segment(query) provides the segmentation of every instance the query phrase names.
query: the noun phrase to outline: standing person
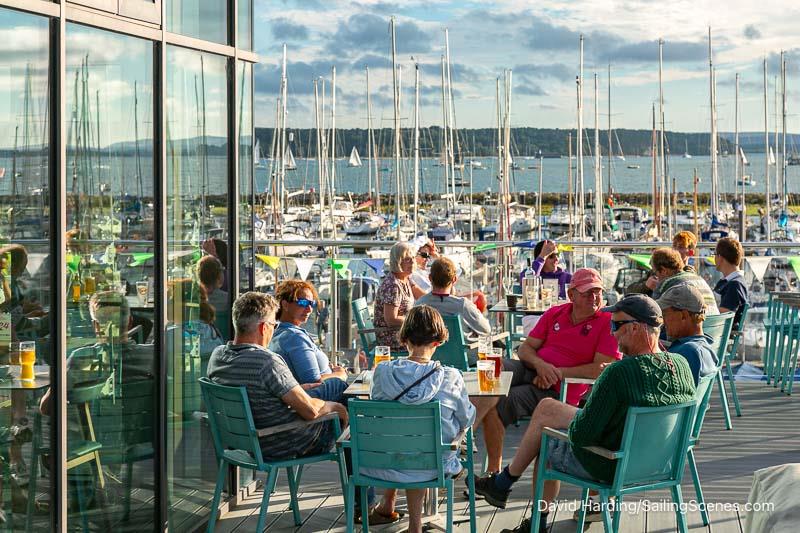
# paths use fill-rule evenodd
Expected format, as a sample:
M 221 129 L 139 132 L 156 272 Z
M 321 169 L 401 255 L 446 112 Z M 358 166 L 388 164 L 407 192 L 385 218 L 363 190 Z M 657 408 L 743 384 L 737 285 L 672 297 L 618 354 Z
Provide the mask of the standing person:
M 544 279 L 557 279 L 559 283 L 559 298 L 565 299 L 567 288 L 573 275 L 559 265 L 560 260 L 557 245 L 554 241 L 546 240 L 537 243 L 534 248 L 534 254 L 535 258 L 531 266 L 532 271 L 538 276 Z
M 317 305 L 318 299 L 316 291 L 312 284 L 306 281 L 292 279 L 280 283 L 276 289 L 275 296 L 279 305 L 276 317 L 279 323 L 269 345 L 270 349 L 282 356 L 288 365 L 294 377 L 308 392 L 310 396 L 329 401 L 344 402 L 343 392 L 347 387 L 347 373 L 345 368 L 331 365 L 328 356 L 317 346 L 303 326 Z
M 664 322 L 659 307 L 650 297 L 635 293 L 602 310 L 611 313 L 611 330 L 626 357 L 608 366 L 598 378 L 584 407 L 580 409 L 553 399 L 545 399 L 537 407 L 513 460 L 501 473 L 476 481 L 476 492 L 486 497 L 486 501 L 496 507 L 505 508 L 512 486 L 539 455 L 543 427 L 568 429 L 569 441 L 553 439 L 548 444 L 548 455 L 551 467 L 577 477 L 609 483 L 614 479 L 616 463 L 587 451 L 585 447 L 598 446 L 611 450 L 620 448 L 628 407 L 651 407 L 671 405 L 694 401 L 695 388 L 689 366 L 685 358 L 659 350 L 660 325 Z M 544 483 L 543 502 L 534 502 L 543 509 L 537 531 L 545 533 L 548 512 L 560 489 L 560 481 L 548 480 Z M 531 531 L 531 519 L 525 519 L 519 527 L 503 532 L 520 533 Z M 536 483 L 536 467 L 532 482 Z
M 396 337 L 403 322 L 405 316 L 414 304 L 415 298 L 415 292 L 421 291 L 410 278 L 414 270 L 415 265 L 414 260 L 415 255 L 413 247 L 407 242 L 398 242 L 390 249 L 389 266 L 389 273 L 383 278 L 376 295 L 374 306 L 374 324 L 376 328 L 376 337 L 378 345 L 385 345 L 390 346 L 392 350 L 401 350 L 405 349 Z
M 475 419 L 475 409 L 470 402 L 461 373 L 454 368 L 442 366 L 430 360 L 437 347 L 448 340 L 448 332 L 438 311 L 429 306 L 421 305 L 410 310 L 404 321 L 399 334 L 399 339 L 407 348 L 409 355 L 407 359 L 398 359 L 378 365 L 374 372 L 371 398 L 377 400 L 390 400 L 412 405 L 420 405 L 437 399 L 440 403 L 442 442 L 454 442 L 462 436 Z M 428 481 L 436 477 L 436 471 L 417 471 L 386 469 L 362 469 L 362 474 L 380 479 L 408 483 Z M 409 533 L 420 533 L 422 529 L 421 519 L 423 502 L 426 489 L 406 489 L 409 514 Z M 386 517 L 393 516 L 397 490 L 389 489 L 384 492 L 383 501 L 372 511 Z M 456 476 L 462 469 L 457 450 L 453 450 L 442 457 L 444 473 L 450 476 Z
M 739 328 L 743 306 L 748 302 L 748 291 L 744 281 L 744 277 L 739 267 L 744 257 L 743 249 L 739 241 L 728 236 L 717 241 L 715 252 L 715 268 L 724 276 L 714 287 L 714 292 L 719 295 L 719 309 L 722 314 L 729 311 L 735 312 L 734 329 Z
M 602 311 L 602 279 L 595 269 L 583 268 L 574 272 L 568 293 L 570 303 L 554 307 L 544 313 L 532 331 L 519 348 L 519 360 L 503 359 L 503 370 L 514 372 L 508 397 L 472 399 L 477 408 L 476 427 L 482 423 L 487 456 L 487 472 L 497 472 L 501 468 L 505 428 L 525 416 L 530 416 L 541 401 L 547 398 L 557 398 L 564 377 L 597 378 L 604 367 L 620 358 L 616 340 L 609 331 L 610 313 Z M 577 406 L 588 389 L 588 385 L 574 384 L 568 388 L 567 403 Z
M 415 306 L 424 305 L 429 305 L 445 316 L 457 315 L 461 318 L 464 334 L 487 335 L 491 333 L 491 326 L 488 320 L 478 309 L 473 302 L 466 298 L 452 295 L 452 289 L 458 279 L 454 263 L 446 257 L 441 257 L 431 265 L 430 274 L 430 279 L 432 286 L 431 292 L 423 296 L 415 302 Z

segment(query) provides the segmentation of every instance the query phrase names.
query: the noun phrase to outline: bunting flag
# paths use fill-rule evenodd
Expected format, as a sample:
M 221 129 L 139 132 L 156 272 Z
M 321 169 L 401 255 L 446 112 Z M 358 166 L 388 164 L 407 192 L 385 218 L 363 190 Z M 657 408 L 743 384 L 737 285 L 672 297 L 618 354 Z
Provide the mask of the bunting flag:
M 295 262 L 299 276 L 304 281 L 306 280 L 312 268 L 316 261 L 316 259 L 302 258 L 295 258 Z
M 572 252 L 575 248 L 571 245 L 562 244 L 558 243 L 557 248 L 558 252 Z
M 788 260 L 794 271 L 797 276 L 800 277 L 800 256 L 795 256 L 793 257 L 789 257 Z
M 370 268 L 375 271 L 376 274 L 381 275 L 383 274 L 385 262 L 385 259 L 381 258 L 377 259 L 363 259 L 362 261 Z
M 345 280 L 347 276 L 347 269 L 350 263 L 350 259 L 329 259 L 329 265 Z
M 769 256 L 752 256 L 746 258 L 746 262 L 750 267 L 755 276 L 759 282 L 763 281 L 763 277 L 773 258 Z
M 280 262 L 280 258 L 275 256 L 270 256 L 262 254 L 255 254 L 261 260 L 269 267 L 275 270 L 277 270 L 279 266 Z
M 72 254 L 67 254 L 66 258 L 67 266 L 68 270 L 73 273 L 77 273 L 81 260 L 80 255 Z
M 714 266 L 716 265 L 715 260 L 715 256 L 707 256 L 702 259 L 705 259 L 706 263 L 711 265 Z
M 135 252 L 131 254 L 133 260 L 130 264 L 130 266 L 140 266 L 150 259 L 154 257 L 154 253 L 147 253 Z
M 646 269 L 651 269 L 650 264 L 651 254 L 629 254 L 628 257 L 631 260 L 636 264 Z
M 497 243 L 485 243 L 487 244 L 482 244 L 478 245 L 473 248 L 473 252 L 479 252 L 489 250 L 493 250 L 497 248 L 498 247 Z
M 537 243 L 537 241 L 533 240 L 530 240 L 526 241 L 517 242 L 513 243 L 514 248 L 515 247 L 527 248 L 531 249 L 535 247 Z

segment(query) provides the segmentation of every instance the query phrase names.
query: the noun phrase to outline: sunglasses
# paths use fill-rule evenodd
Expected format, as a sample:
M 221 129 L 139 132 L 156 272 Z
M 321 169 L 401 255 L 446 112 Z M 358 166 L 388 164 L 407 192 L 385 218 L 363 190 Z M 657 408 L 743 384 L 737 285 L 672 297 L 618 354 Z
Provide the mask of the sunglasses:
M 418 252 L 417 254 L 418 256 L 424 258 L 422 259 L 426 259 L 430 258 L 430 254 L 426 252 Z
M 302 298 L 304 299 L 299 299 L 295 302 L 298 306 L 306 308 L 316 309 L 318 303 L 314 300 L 306 299 Z
M 610 324 L 611 333 L 615 333 L 617 331 L 625 325 L 631 323 L 636 323 L 640 321 L 636 320 L 623 320 L 621 321 L 611 321 Z

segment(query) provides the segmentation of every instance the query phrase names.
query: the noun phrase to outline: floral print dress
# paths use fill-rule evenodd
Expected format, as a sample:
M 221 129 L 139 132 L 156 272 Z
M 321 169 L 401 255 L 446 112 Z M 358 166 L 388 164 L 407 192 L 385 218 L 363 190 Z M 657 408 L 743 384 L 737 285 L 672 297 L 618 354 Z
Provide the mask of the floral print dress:
M 383 279 L 376 294 L 374 312 L 374 324 L 376 328 L 391 328 L 376 331 L 377 344 L 390 346 L 392 350 L 405 350 L 397 338 L 400 327 L 388 327 L 384 314 L 384 305 L 388 304 L 397 307 L 399 316 L 405 316 L 414 304 L 414 298 L 409 281 L 397 279 L 393 273 L 389 273 Z

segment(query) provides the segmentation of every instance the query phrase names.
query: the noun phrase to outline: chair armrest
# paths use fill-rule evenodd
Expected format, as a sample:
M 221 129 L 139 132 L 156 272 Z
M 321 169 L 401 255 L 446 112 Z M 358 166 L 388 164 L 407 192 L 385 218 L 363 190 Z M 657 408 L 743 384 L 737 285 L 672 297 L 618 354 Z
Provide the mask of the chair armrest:
M 283 432 L 294 429 L 298 429 L 333 419 L 338 418 L 338 414 L 334 413 L 329 413 L 321 417 L 311 420 L 302 420 L 261 429 L 257 431 L 257 436 L 262 437 Z
M 620 458 L 623 454 L 620 452 L 614 452 L 598 446 L 589 446 L 582 449 L 584 449 L 608 459 L 613 460 Z M 569 441 L 568 434 L 560 430 L 554 429 L 549 427 L 545 427 L 542 432 L 550 437 L 565 441 Z
M 506 331 L 507 332 L 502 332 L 494 334 L 489 337 L 492 342 L 502 340 L 510 337 L 510 333 Z M 469 349 L 477 349 L 481 341 L 475 341 L 464 345 Z
M 336 444 L 345 447 L 349 447 L 350 443 L 350 427 L 348 426 L 341 434 L 339 438 L 337 439 Z
M 570 440 L 566 432 L 556 429 L 548 427 L 543 428 L 543 433 L 546 434 L 550 437 L 565 441 Z
M 584 384 L 593 385 L 597 379 L 591 378 L 580 378 L 568 377 L 564 378 L 564 382 L 568 384 Z
M 476 342 L 469 343 L 465 345 L 465 347 L 471 350 L 473 349 L 477 349 L 479 347 L 480 341 L 474 341 Z

